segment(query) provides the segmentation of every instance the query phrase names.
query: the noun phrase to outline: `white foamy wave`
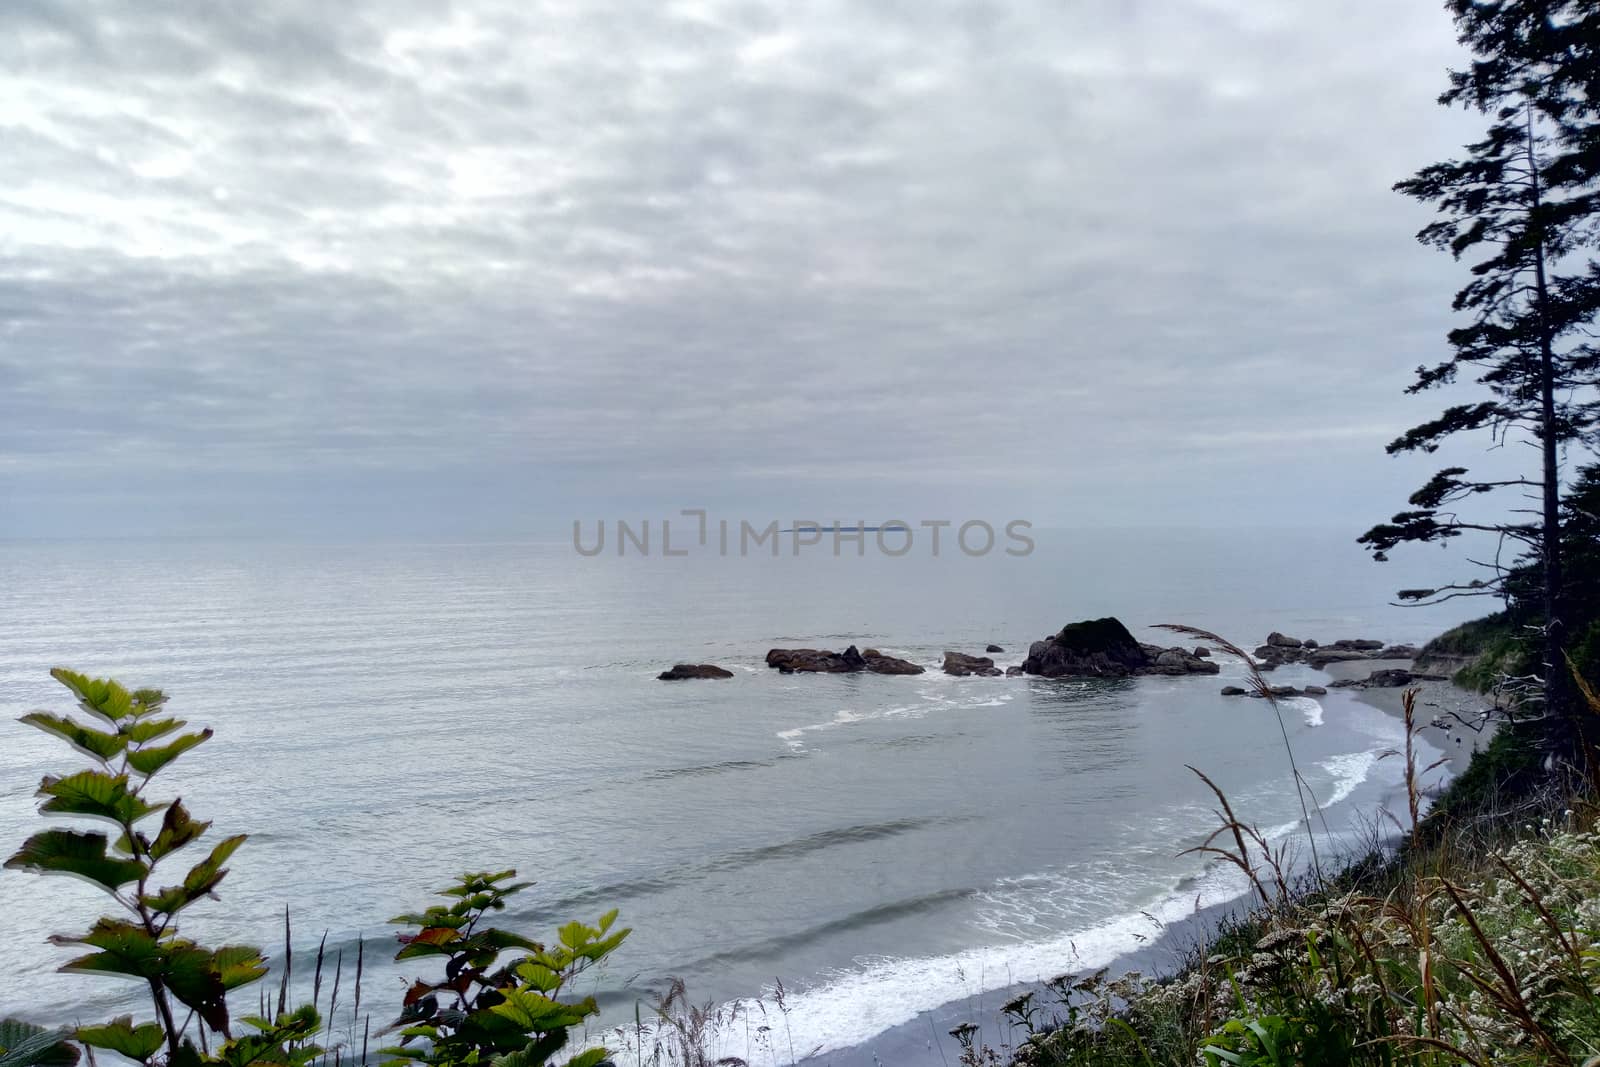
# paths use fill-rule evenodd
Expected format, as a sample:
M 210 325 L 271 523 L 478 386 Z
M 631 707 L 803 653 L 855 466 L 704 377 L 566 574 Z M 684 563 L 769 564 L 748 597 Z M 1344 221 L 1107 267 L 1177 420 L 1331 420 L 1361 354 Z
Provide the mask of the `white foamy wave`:
M 1219 863 L 1188 886 L 1150 901 L 1148 905 L 1041 941 L 977 948 L 942 956 L 907 958 L 871 957 L 859 959 L 856 968 L 832 974 L 810 989 L 785 991 L 786 1012 L 778 1006 L 774 990 L 734 1005 L 754 1018 L 783 1019 L 797 1053 L 825 1053 L 866 1043 L 885 1031 L 911 1021 L 921 1013 L 964 998 L 996 991 L 1020 983 L 1047 980 L 1066 971 L 1083 971 L 1106 966 L 1159 933 L 1163 927 L 1184 920 L 1198 910 L 1237 899 L 1250 889 L 1239 871 Z M 618 1063 L 637 1064 L 631 1048 L 616 1057 Z M 647 1033 L 642 1043 L 647 1055 L 652 1041 Z
M 1311 727 L 1321 727 L 1324 722 L 1322 705 L 1312 697 L 1291 697 L 1282 699 L 1280 702 L 1301 712 L 1307 725 Z
M 914 704 L 893 706 L 870 712 L 860 712 L 850 709 L 841 709 L 829 720 L 776 732 L 776 736 L 796 751 L 803 750 L 806 735 L 861 723 L 902 718 L 919 719 L 936 710 L 963 710 L 1000 706 L 1014 699 L 1014 692 L 1001 692 L 983 691 L 952 696 L 936 692 L 918 691 L 925 701 Z
M 1325 809 L 1348 799 L 1360 785 L 1367 781 L 1380 756 L 1372 751 L 1361 751 L 1330 757 L 1317 765 L 1334 777 L 1332 788 L 1327 796 L 1318 798 L 1321 807 Z

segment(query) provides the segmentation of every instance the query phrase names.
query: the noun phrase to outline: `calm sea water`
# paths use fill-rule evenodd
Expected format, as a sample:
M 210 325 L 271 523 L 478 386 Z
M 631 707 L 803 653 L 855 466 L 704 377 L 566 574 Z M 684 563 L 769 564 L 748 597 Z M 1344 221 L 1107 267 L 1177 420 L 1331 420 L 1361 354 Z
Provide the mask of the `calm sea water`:
M 1386 607 L 1391 590 L 1439 579 L 1448 557 L 1427 557 L 1431 567 L 1372 564 L 1339 532 L 1043 532 L 1028 558 L 579 559 L 569 544 L 269 544 L 246 542 L 5 543 L 0 563 L 0 846 L 9 852 L 40 824 L 32 794 L 40 775 L 76 767 L 75 755 L 11 719 L 27 710 L 70 706 L 46 671 L 55 664 L 169 691 L 172 710 L 218 735 L 156 780 L 222 832 L 250 833 L 216 901 L 192 910 L 197 934 L 277 947 L 286 906 L 303 949 L 327 931 L 330 954 L 367 939 L 367 1003 L 397 1004 L 404 968 L 393 964 L 392 915 L 420 907 L 459 870 L 514 867 L 538 882 L 503 919 L 533 933 L 617 906 L 636 933 L 590 984 L 617 1023 L 671 975 L 685 978 L 696 1001 L 763 997 L 783 979 L 796 1049 L 848 1047 L 941 1002 L 1109 960 L 1152 932 L 1148 913 L 1168 920 L 1241 891 L 1226 873 L 1181 853 L 1212 828 L 1211 801 L 1184 764 L 1197 765 L 1226 787 L 1240 813 L 1283 840 L 1294 836 L 1298 814 L 1272 713 L 1259 702 L 1220 698 L 1236 667 L 1217 677 L 1091 682 L 946 677 L 936 671 L 943 650 L 1006 646 L 1001 665 L 1020 662 L 1028 643 L 1072 620 L 1114 613 L 1135 629 L 1166 620 L 1206 626 L 1253 646 L 1274 628 L 1302 636 L 1421 641 L 1472 612 L 1472 605 L 1424 611 Z M 46 945 L 45 934 L 83 929 L 103 900 L 79 883 L 6 871 L 0 877 L 2 1013 L 53 1023 L 143 1009 L 138 986 L 55 973 L 67 952 Z M 1300 761 L 1336 832 L 1391 795 L 1401 768 L 1376 756 L 1400 739 L 1398 723 L 1340 693 L 1285 706 Z M 772 645 L 841 648 L 853 642 L 928 664 L 925 676 L 781 676 L 761 663 Z M 735 671 L 732 681 L 663 683 L 653 676 L 675 661 L 716 662 Z M 1283 670 L 1280 681 L 1303 685 L 1316 675 Z

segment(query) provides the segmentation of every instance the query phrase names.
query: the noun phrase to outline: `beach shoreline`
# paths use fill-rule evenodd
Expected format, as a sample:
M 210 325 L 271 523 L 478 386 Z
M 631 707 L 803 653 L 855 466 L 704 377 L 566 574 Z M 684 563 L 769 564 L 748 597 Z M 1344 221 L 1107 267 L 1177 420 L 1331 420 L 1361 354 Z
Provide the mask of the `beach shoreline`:
M 949 1031 L 965 1023 L 979 1027 L 973 1042 L 997 1049 L 1016 1046 L 1026 1035 L 1001 1016 L 1000 1007 L 1026 992 L 1044 990 L 1040 982 L 1020 982 L 941 1005 L 888 1029 L 866 1042 L 799 1060 L 800 1067 L 947 1067 L 960 1061 L 961 1047 Z M 1408 686 L 1392 688 L 1339 688 L 1332 691 L 1403 721 L 1403 693 L 1408 689 L 1419 689 L 1416 704 L 1417 735 L 1443 754 L 1442 774 L 1429 775 L 1424 784 L 1431 793 L 1464 771 L 1475 751 L 1485 746 L 1493 734 L 1492 722 L 1476 733 L 1451 716 L 1472 724 L 1490 703 L 1482 695 L 1464 690 L 1447 681 L 1419 680 Z M 1181 919 L 1164 924 L 1148 941 L 1115 958 L 1106 968 L 1112 976 L 1135 972 L 1147 975 L 1173 974 L 1229 918 L 1249 911 L 1257 902 L 1248 892 L 1230 900 L 1198 909 Z M 1411 660 L 1357 660 L 1332 663 L 1318 669 L 1330 681 L 1365 679 L 1374 670 L 1412 668 Z M 1062 960 L 1062 972 L 1073 971 L 1070 959 Z

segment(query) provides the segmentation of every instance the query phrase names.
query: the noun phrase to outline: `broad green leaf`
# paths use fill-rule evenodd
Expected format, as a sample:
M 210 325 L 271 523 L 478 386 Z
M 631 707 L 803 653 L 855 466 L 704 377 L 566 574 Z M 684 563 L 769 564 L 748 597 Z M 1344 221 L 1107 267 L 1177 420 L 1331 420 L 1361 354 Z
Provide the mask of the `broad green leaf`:
M 49 798 L 40 808 L 41 812 L 62 815 L 77 815 L 104 818 L 122 825 L 131 824 L 158 810 L 160 806 L 148 804 L 128 789 L 128 778 L 124 775 L 112 775 L 102 771 L 85 770 L 64 778 L 44 777 L 37 794 Z
M 178 942 L 166 947 L 164 975 L 167 986 L 178 1000 L 195 1011 L 214 1031 L 227 1031 L 228 1013 L 225 998 L 227 990 L 212 952 L 188 942 Z
M 147 873 L 148 867 L 141 861 L 107 856 L 107 837 L 103 834 L 52 829 L 34 835 L 4 864 L 7 868 L 74 875 L 93 882 L 113 892 L 126 885 L 137 881 Z
M 143 744 L 152 741 L 186 725 L 186 720 L 171 718 L 156 720 L 145 720 L 123 725 L 121 733 L 128 743 Z
M 72 691 L 84 709 L 100 715 L 115 725 L 134 711 L 134 701 L 128 691 L 115 681 L 96 679 L 62 668 L 57 668 L 51 671 L 52 676 Z
M 159 912 L 173 914 L 197 900 L 211 893 L 227 873 L 227 869 L 222 866 L 246 839 L 248 835 L 233 835 L 220 842 L 206 859 L 195 865 L 186 876 L 181 885 L 167 887 L 141 898 L 145 905 Z
M 209 727 L 197 733 L 182 735 L 173 741 L 163 746 L 147 748 L 130 749 L 127 753 L 127 763 L 131 768 L 147 777 L 151 776 L 180 755 L 209 739 L 214 733 Z
M 268 966 L 260 950 L 254 946 L 242 945 L 231 945 L 217 949 L 213 954 L 213 961 L 224 988 L 229 991 L 260 979 L 268 972 Z
M 35 711 L 22 716 L 19 721 L 63 738 L 75 748 L 102 762 L 110 760 L 123 751 L 127 740 L 122 736 L 89 728 L 68 717 L 55 715 L 42 711 Z
M 72 1067 L 79 1059 L 79 1051 L 67 1041 L 71 1034 L 63 1030 L 51 1030 L 15 1019 L 0 1019 L 0 1067 Z
M 146 979 L 159 976 L 164 968 L 166 951 L 156 938 L 141 927 L 126 921 L 102 917 L 87 934 L 75 937 L 59 935 L 48 938 L 55 945 L 85 945 L 100 950 L 75 959 L 60 967 L 62 971 L 72 973 L 94 972 Z
M 110 1050 L 137 1061 L 147 1061 L 162 1048 L 165 1042 L 165 1032 L 158 1023 L 146 1023 L 135 1026 L 130 1016 L 124 1015 L 104 1025 L 79 1027 L 75 1035 L 79 1041 L 95 1048 Z
M 489 1008 L 492 1012 L 509 1020 L 527 1032 L 532 1031 L 544 1032 L 579 1025 L 592 1012 L 593 1000 L 572 1004 L 554 1000 L 534 990 L 510 988 L 501 991 L 505 999 Z
M 603 1046 L 586 1050 L 568 1061 L 567 1067 L 597 1067 L 608 1060 L 608 1052 Z

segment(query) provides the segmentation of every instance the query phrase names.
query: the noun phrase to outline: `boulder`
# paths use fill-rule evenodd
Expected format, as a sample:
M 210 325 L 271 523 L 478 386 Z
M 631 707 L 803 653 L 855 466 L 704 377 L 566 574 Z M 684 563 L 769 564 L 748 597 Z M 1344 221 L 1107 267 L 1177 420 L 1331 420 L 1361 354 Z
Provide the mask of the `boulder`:
M 1160 651 L 1153 659 L 1149 672 L 1167 675 L 1180 675 L 1201 673 L 1210 674 L 1220 673 L 1220 666 L 1215 662 L 1195 656 L 1190 652 L 1175 648 Z
M 1004 648 L 996 644 L 990 643 L 992 644 L 987 645 L 985 651 L 988 653 L 1004 653 Z
M 827 673 L 844 673 L 860 671 L 866 668 L 866 660 L 852 644 L 842 653 L 811 649 L 772 649 L 767 653 L 766 662 L 769 667 L 778 668 L 782 673 L 804 672 Z
M 899 658 L 884 655 L 874 649 L 868 649 L 863 655 L 866 671 L 874 673 L 896 675 L 914 675 L 924 673 L 925 669 L 921 666 Z
M 1247 690 L 1237 686 L 1223 686 L 1219 693 L 1224 696 L 1242 696 L 1246 694 Z
M 1329 690 L 1319 685 L 1309 685 L 1304 688 L 1303 693 L 1309 696 L 1319 696 L 1326 695 Z
M 1022 676 L 1024 673 L 1022 666 L 1014 665 L 1006 668 L 1005 673 L 1006 677 L 1015 677 Z
M 1267 644 L 1275 647 L 1299 649 L 1305 643 L 1299 639 L 1289 637 L 1279 632 L 1274 631 L 1267 637 Z
M 991 658 L 971 656 L 956 652 L 946 651 L 943 666 L 944 673 L 963 678 L 970 675 L 1000 676 L 1003 672 L 996 668 Z
M 1033 643 L 1022 666 L 1026 673 L 1050 678 L 1071 677 L 1126 677 L 1149 666 L 1150 657 L 1118 619 L 1106 617 L 1067 625 L 1046 640 Z
M 1418 649 L 1415 645 L 1403 644 L 1389 646 L 1382 649 L 1374 658 L 1389 659 L 1400 659 L 1413 660 L 1420 654 Z
M 670 669 L 657 676 L 659 680 L 711 679 L 730 678 L 734 676 L 732 672 L 712 664 L 676 664 Z
M 1314 639 L 1305 639 L 1302 646 L 1305 650 L 1313 650 L 1319 647 L 1319 643 Z
M 1209 659 L 1180 648 L 1167 648 L 1137 642 L 1119 620 L 1109 617 L 1066 625 L 1059 633 L 1031 645 L 1022 667 L 1023 672 L 1050 678 L 1073 677 L 1124 677 L 1140 675 L 1218 674 L 1221 668 Z
M 1372 688 L 1394 688 L 1408 685 L 1414 680 L 1411 671 L 1396 668 L 1379 670 L 1371 672 L 1366 680 L 1361 683 L 1363 687 Z
M 1340 639 L 1322 648 L 1361 651 L 1378 651 L 1384 647 L 1384 642 L 1370 639 Z
M 1204 646 L 1196 646 L 1191 654 L 1197 658 L 1208 658 L 1211 654 L 1209 649 Z

